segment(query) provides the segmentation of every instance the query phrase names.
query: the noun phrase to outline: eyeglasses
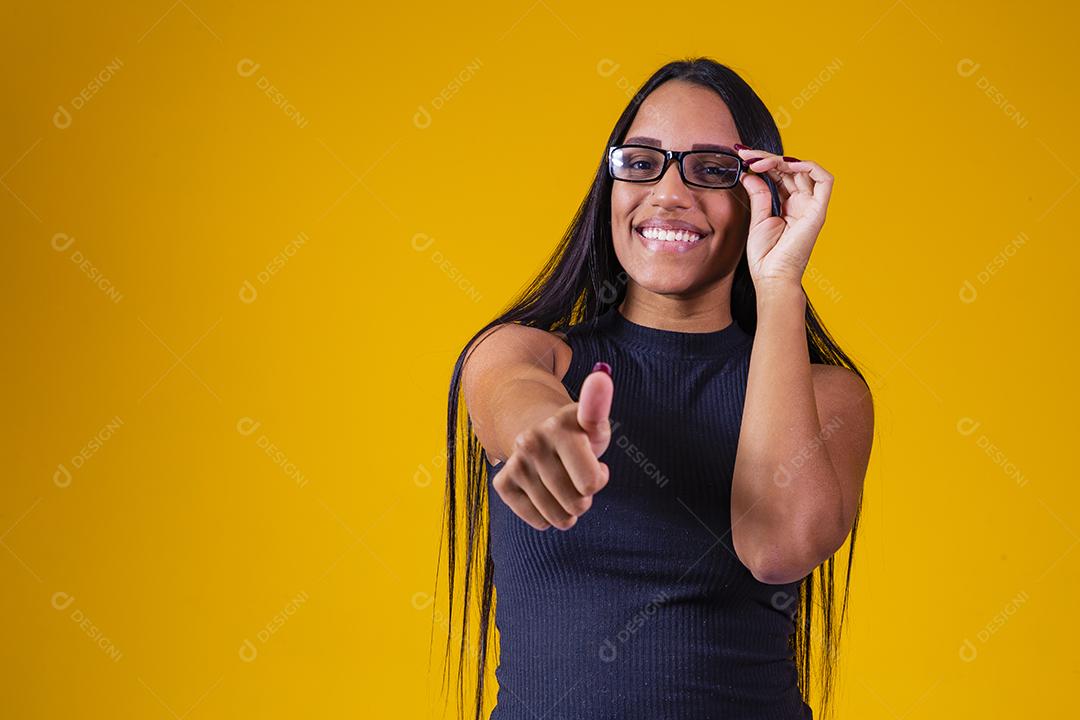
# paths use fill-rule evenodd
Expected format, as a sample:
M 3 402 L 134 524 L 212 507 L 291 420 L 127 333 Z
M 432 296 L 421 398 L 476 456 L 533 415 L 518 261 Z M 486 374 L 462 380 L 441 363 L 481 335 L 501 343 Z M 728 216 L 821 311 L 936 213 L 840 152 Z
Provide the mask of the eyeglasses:
M 732 153 L 710 150 L 677 151 L 660 149 L 652 146 L 629 144 L 617 146 L 611 146 L 608 151 L 608 172 L 613 179 L 629 182 L 641 183 L 655 181 L 663 175 L 672 159 L 678 163 L 681 177 L 684 183 L 690 186 L 714 189 L 730 188 L 737 184 L 743 171 L 750 169 L 740 157 Z

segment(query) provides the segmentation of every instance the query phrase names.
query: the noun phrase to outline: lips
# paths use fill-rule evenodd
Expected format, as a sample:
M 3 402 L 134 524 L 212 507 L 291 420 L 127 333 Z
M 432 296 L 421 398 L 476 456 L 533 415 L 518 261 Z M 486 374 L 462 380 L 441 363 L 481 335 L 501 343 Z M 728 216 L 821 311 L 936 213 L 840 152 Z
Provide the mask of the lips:
M 655 228 L 673 232 L 680 230 L 693 233 L 702 237 L 708 234 L 707 231 L 691 223 L 674 219 L 655 218 L 650 218 L 633 227 L 639 231 L 649 228 Z

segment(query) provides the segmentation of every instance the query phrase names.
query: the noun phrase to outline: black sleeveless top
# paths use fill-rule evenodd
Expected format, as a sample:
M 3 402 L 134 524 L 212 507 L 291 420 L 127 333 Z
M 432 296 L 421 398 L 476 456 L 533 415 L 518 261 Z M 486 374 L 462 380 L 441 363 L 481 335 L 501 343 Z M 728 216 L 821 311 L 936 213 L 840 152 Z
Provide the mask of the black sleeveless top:
M 535 530 L 514 514 L 490 484 L 502 465 L 486 463 L 500 661 L 496 671 L 500 691 L 490 720 L 667 720 L 807 720 L 813 714 L 799 694 L 791 641 L 798 602 L 798 583 L 775 585 L 758 582 L 736 555 L 731 538 L 731 486 L 753 338 L 734 323 L 716 332 L 690 333 L 652 328 L 629 322 L 615 305 L 596 319 L 571 326 L 566 333 L 573 357 L 562 382 L 574 402 L 596 360 L 613 367 L 612 440 L 600 459 L 610 467 L 609 481 L 570 530 Z

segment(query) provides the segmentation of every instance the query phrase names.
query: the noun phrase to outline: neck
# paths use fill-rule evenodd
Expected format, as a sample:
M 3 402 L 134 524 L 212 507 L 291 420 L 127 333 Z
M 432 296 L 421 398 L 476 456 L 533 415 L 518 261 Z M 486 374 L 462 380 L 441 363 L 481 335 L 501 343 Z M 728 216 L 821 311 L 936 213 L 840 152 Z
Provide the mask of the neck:
M 723 329 L 733 322 L 730 299 L 732 279 L 730 275 L 697 295 L 681 295 L 656 293 L 644 288 L 633 281 L 629 280 L 625 297 L 617 310 L 626 318 L 636 324 L 659 329 L 694 333 L 711 332 Z

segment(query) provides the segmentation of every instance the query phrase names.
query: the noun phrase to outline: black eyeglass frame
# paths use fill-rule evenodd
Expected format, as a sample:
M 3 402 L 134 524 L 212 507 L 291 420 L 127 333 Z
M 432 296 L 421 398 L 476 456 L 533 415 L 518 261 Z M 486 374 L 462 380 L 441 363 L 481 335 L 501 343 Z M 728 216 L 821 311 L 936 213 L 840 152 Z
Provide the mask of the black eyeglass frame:
M 742 158 L 736 154 L 724 151 L 702 149 L 682 151 L 666 150 L 649 145 L 633 144 L 609 146 L 607 156 L 607 167 L 609 176 L 616 181 L 636 183 L 648 183 L 655 182 L 663 177 L 673 159 L 677 162 L 681 179 L 688 186 L 710 189 L 729 189 L 737 185 L 743 172 L 753 172 Z M 726 186 L 715 186 L 698 184 L 688 180 L 685 175 L 683 160 L 687 155 L 699 154 L 722 155 L 735 158 L 738 162 L 738 172 L 733 182 Z M 617 150 L 627 148 L 640 148 L 662 154 L 665 158 L 661 169 L 655 178 L 635 180 L 616 177 L 613 167 L 613 153 Z

